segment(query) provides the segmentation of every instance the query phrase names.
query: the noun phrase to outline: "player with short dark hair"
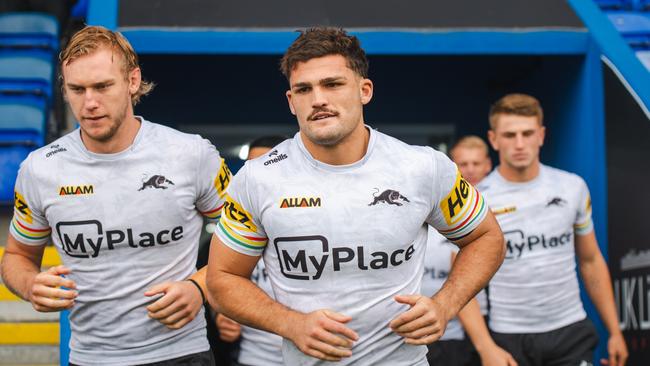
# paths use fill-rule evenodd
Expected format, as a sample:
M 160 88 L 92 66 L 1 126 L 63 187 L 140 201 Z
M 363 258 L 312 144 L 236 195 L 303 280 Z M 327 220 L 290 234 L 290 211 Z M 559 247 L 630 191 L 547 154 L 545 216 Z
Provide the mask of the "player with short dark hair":
M 484 286 L 501 262 L 504 249 L 500 230 L 478 192 L 461 177 L 456 167 L 445 155 L 427 147 L 411 146 L 372 129 L 364 123 L 363 108 L 372 99 L 373 83 L 367 77 L 367 60 L 357 38 L 335 28 L 313 28 L 302 32 L 285 54 L 281 67 L 291 85 L 286 94 L 290 110 L 297 118 L 300 130 L 293 138 L 280 144 L 264 157 L 247 162 L 234 178 L 228 190 L 224 212 L 212 244 L 208 273 L 209 296 L 219 311 L 239 322 L 278 334 L 284 338 L 283 357 L 287 365 L 314 365 L 336 360 L 345 365 L 427 365 L 425 344 L 435 341 L 442 335 L 448 321 Z M 441 290 L 432 297 L 419 295 L 428 225 L 434 227 L 461 247 L 457 262 Z M 270 298 L 250 281 L 250 276 L 261 255 L 264 259 L 277 301 Z

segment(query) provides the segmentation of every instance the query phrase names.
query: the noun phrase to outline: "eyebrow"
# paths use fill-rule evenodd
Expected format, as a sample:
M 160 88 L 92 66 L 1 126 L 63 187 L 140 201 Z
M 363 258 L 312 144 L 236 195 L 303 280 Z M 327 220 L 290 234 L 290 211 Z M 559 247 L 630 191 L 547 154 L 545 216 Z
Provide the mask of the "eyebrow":
M 348 80 L 343 76 L 332 76 L 334 77 L 329 77 L 319 80 L 318 84 L 322 85 L 338 81 L 343 81 Z M 299 82 L 292 85 L 292 88 L 299 88 L 312 86 L 312 83 L 308 82 Z
M 106 80 L 94 83 L 89 85 L 89 87 L 96 87 L 108 85 L 113 84 L 115 81 L 112 79 L 108 79 L 110 80 Z M 79 85 L 72 83 L 66 83 L 66 86 L 70 88 L 85 88 L 85 86 Z

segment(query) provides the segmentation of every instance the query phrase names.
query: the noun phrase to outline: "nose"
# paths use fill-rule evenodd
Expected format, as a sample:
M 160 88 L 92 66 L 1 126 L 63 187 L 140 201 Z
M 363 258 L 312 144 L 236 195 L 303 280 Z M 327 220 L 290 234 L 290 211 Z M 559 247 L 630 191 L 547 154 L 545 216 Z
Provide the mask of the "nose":
M 97 108 L 99 105 L 96 94 L 94 92 L 91 88 L 88 88 L 85 93 L 84 96 L 84 108 L 88 110 L 92 110 Z
M 524 136 L 521 134 L 517 134 L 515 138 L 515 147 L 520 149 L 524 147 Z
M 324 91 L 320 88 L 317 87 L 313 89 L 312 98 L 312 107 L 315 108 L 323 107 L 327 105 L 328 104 L 326 96 Z

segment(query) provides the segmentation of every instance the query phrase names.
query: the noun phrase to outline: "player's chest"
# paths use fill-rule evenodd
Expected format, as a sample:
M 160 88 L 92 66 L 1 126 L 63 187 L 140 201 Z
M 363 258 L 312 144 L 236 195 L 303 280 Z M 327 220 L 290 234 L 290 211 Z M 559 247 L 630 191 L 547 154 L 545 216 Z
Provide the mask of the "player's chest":
M 194 181 L 186 172 L 184 167 L 168 159 L 150 156 L 139 159 L 133 159 L 120 163 L 101 162 L 70 164 L 52 174 L 49 178 L 48 184 L 41 188 L 41 195 L 44 205 L 44 212 L 50 222 L 82 220 L 97 220 L 122 224 L 129 224 L 147 217 L 151 220 L 172 219 L 184 210 L 192 208 L 195 194 Z
M 489 195 L 491 210 L 495 215 L 502 229 L 506 243 L 506 259 L 511 260 L 548 254 L 573 253 L 574 231 L 573 226 L 576 220 L 577 206 L 575 196 L 569 192 L 559 190 L 532 190 L 525 191 L 505 191 L 495 195 Z
M 269 191 L 263 202 L 261 219 L 269 237 L 274 237 L 308 233 L 338 237 L 344 236 L 348 238 L 384 236 L 393 237 L 413 236 L 422 225 L 431 208 L 432 193 L 424 187 L 413 182 L 402 176 L 390 174 L 362 175 L 351 174 L 341 175 L 332 175 L 286 180 Z

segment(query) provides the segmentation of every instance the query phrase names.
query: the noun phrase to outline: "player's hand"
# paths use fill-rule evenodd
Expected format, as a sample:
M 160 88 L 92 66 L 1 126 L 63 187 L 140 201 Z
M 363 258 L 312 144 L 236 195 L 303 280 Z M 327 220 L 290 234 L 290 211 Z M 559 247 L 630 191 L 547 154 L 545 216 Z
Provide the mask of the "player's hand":
M 217 314 L 216 325 L 219 331 L 219 335 L 221 340 L 231 343 L 236 341 L 240 337 L 241 333 L 241 325 L 235 321 L 221 314 Z
M 515 360 L 510 353 L 509 353 L 502 348 L 495 344 L 479 352 L 480 357 L 482 366 L 519 366 Z
M 601 359 L 601 364 L 611 366 L 624 366 L 626 362 L 629 355 L 625 341 L 623 336 L 621 332 L 610 336 L 607 346 L 608 351 L 609 359 Z
M 167 282 L 154 286 L 143 294 L 150 297 L 159 294 L 165 294 L 147 307 L 149 317 L 157 320 L 171 329 L 179 329 L 188 323 L 193 320 L 203 306 L 201 294 L 195 285 L 189 281 L 178 281 L 174 282 Z
M 415 345 L 422 345 L 429 344 L 439 339 L 443 334 L 446 328 L 448 320 L 446 313 L 442 307 L 436 302 L 430 298 L 422 295 L 396 295 L 395 300 L 400 303 L 412 306 L 409 310 L 401 314 L 391 321 L 389 325 L 392 330 L 399 335 L 405 338 L 405 343 Z
M 74 300 L 78 295 L 75 282 L 66 278 L 60 276 L 72 273 L 70 269 L 62 265 L 59 266 L 52 267 L 47 270 L 36 275 L 33 279 L 29 295 L 29 299 L 34 309 L 40 312 L 52 312 L 70 309 L 74 304 Z M 59 287 L 65 287 L 65 289 Z
M 344 325 L 349 322 L 352 318 L 329 310 L 318 310 L 307 314 L 299 314 L 300 319 L 291 322 L 290 332 L 287 336 L 302 352 L 310 356 L 324 360 L 331 361 L 339 361 L 344 358 L 352 355 L 351 349 L 354 343 L 359 338 L 356 332 Z

